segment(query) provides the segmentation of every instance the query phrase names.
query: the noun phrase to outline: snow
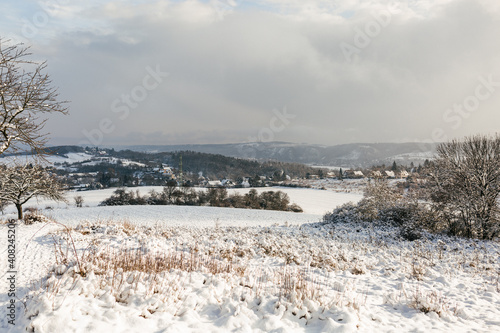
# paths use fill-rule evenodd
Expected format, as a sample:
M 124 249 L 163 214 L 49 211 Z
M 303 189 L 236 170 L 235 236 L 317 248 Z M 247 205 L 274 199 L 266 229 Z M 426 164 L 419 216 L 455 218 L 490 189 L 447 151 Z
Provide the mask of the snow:
M 243 209 L 220 208 L 214 207 L 180 206 L 109 206 L 96 208 L 84 207 L 80 209 L 55 209 L 47 212 L 47 216 L 72 226 L 84 221 L 129 221 L 139 225 L 152 225 L 183 226 L 188 225 L 208 227 L 214 226 L 217 224 L 224 226 L 238 225 L 239 226 L 250 226 L 267 225 L 288 223 L 296 225 L 312 222 L 318 222 L 319 216 L 315 214 L 303 214 L 288 212 L 283 212 Z
M 319 224 L 323 210 L 331 210 L 339 203 L 359 200 L 359 194 L 309 189 L 285 189 L 292 200 L 305 208 L 305 213 L 295 213 L 209 207 L 145 206 L 97 207 L 98 202 L 112 193 L 113 189 L 73 193 L 83 196 L 87 207 L 79 208 L 64 204 L 42 213 L 69 227 L 84 275 L 77 274 L 79 266 L 75 263 L 72 242 L 61 225 L 40 223 L 16 226 L 17 290 L 16 327 L 6 322 L 8 298 L 7 292 L 7 225 L 0 224 L 1 273 L 0 288 L 0 332 L 228 332 L 498 332 L 500 325 L 500 243 L 429 236 L 420 241 L 410 242 L 399 239 L 392 228 L 375 228 L 371 225 Z M 154 259 L 160 264 L 171 267 L 152 272 L 138 265 Z M 51 202 L 39 202 L 38 206 L 43 208 Z M 134 262 L 134 270 L 124 269 Z M 145 193 L 153 188 L 140 188 Z M 3 218 L 12 217 L 10 210 Z
M 288 195 L 291 203 L 296 203 L 303 209 L 304 213 L 321 215 L 321 216 L 338 206 L 350 202 L 358 202 L 363 196 L 359 194 L 349 193 L 338 193 L 331 191 L 315 189 L 294 188 L 280 187 L 273 187 L 271 188 L 266 187 L 262 188 L 256 188 L 257 192 L 260 193 L 267 191 L 282 191 Z M 229 193 L 238 192 L 242 194 L 248 193 L 249 189 L 233 189 L 228 191 Z
M 67 153 L 67 157 L 56 155 L 52 155 L 44 156 L 48 163 L 52 165 L 56 163 L 61 163 L 61 164 L 66 162 L 70 164 L 91 160 L 94 156 L 84 153 Z M 0 157 L 0 164 L 5 164 L 7 165 L 12 164 L 15 162 L 24 164 L 29 163 L 35 161 L 34 155 L 21 155 L 17 156 L 12 154 L 11 156 L 4 156 Z
M 81 163 L 84 165 L 96 165 L 104 162 L 114 164 L 121 163 L 125 166 L 134 165 L 144 167 L 147 165 L 137 162 L 125 159 L 121 159 L 112 157 L 99 157 L 86 153 L 68 153 L 64 156 L 58 155 L 49 155 L 44 157 L 50 165 L 56 165 L 55 168 L 63 169 L 63 167 L 55 164 L 69 163 L 67 164 Z M 0 157 L 0 162 L 4 164 L 9 164 L 15 161 L 25 163 L 34 161 L 34 157 L 31 155 L 23 155 L 21 156 L 14 156 Z
M 82 162 L 89 160 L 90 160 L 94 157 L 92 155 L 85 153 L 67 153 L 66 157 L 55 155 L 47 156 L 47 161 L 53 165 L 56 163 L 66 163 L 70 164 Z
M 337 206 L 349 202 L 358 202 L 363 196 L 358 193 L 340 193 L 332 191 L 313 189 L 278 187 L 262 187 L 256 189 L 258 193 L 266 191 L 281 191 L 288 194 L 291 203 L 297 203 L 303 210 L 307 214 L 315 214 L 319 218 Z M 100 190 L 84 191 L 68 192 L 66 196 L 68 203 L 55 202 L 50 200 L 34 200 L 27 203 L 26 206 L 35 207 L 42 209 L 49 206 L 55 209 L 65 209 L 69 206 L 73 205 L 73 197 L 81 195 L 84 199 L 84 206 L 95 207 L 101 202 L 112 195 L 116 188 L 109 188 Z M 160 186 L 145 186 L 143 187 L 136 187 L 126 188 L 127 191 L 138 191 L 142 195 L 146 195 L 153 190 L 159 192 L 164 188 Z M 249 192 L 249 188 L 243 189 L 229 189 L 228 194 L 237 193 L 244 194 Z M 14 207 L 9 207 L 5 212 L 14 212 Z M 196 190 L 201 191 L 207 190 L 204 188 L 195 188 Z M 115 210 L 123 209 L 115 207 Z

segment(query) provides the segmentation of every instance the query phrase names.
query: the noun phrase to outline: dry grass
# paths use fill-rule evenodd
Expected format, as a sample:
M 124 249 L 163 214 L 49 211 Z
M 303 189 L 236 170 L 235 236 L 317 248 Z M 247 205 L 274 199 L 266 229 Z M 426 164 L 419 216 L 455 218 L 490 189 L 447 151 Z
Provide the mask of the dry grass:
M 356 285 L 363 277 L 336 278 L 338 272 L 348 271 L 353 275 L 372 274 L 374 270 L 385 270 L 392 274 L 400 269 L 403 274 L 404 281 L 421 281 L 432 274 L 433 267 L 442 261 L 446 263 L 457 262 L 456 268 L 468 274 L 490 277 L 488 281 L 496 290 L 500 290 L 500 271 L 496 271 L 497 253 L 487 252 L 478 246 L 477 250 L 453 248 L 448 243 L 423 241 L 402 244 L 397 247 L 375 234 L 370 234 L 361 240 L 356 233 L 344 235 L 326 230 L 302 230 L 294 227 L 258 228 L 214 227 L 210 228 L 164 227 L 139 227 L 130 222 L 99 221 L 82 225 L 70 230 L 65 228 L 62 233 L 54 235 L 54 246 L 56 257 L 56 265 L 49 278 L 43 281 L 42 291 L 52 295 L 53 302 L 74 285 L 81 279 L 95 279 L 99 287 L 88 297 L 99 297 L 108 292 L 117 302 L 130 303 L 130 297 L 156 297 L 173 309 L 172 315 L 179 315 L 194 276 L 203 279 L 203 285 L 223 281 L 228 286 L 222 295 L 214 295 L 221 300 L 225 297 L 236 298 L 249 302 L 264 298 L 275 298 L 276 310 L 282 307 L 298 318 L 310 319 L 314 308 L 326 312 L 331 309 L 347 307 L 359 311 L 367 302 L 367 294 L 358 291 Z M 457 314 L 460 310 L 437 290 L 426 290 L 420 287 L 406 288 L 402 285 L 400 290 L 392 292 L 386 299 L 386 303 L 413 308 L 424 313 L 435 313 L 440 316 Z M 91 244 L 76 256 L 75 246 L 71 237 L 72 233 Z M 248 265 L 257 259 L 277 261 L 282 265 L 271 267 L 266 264 L 253 269 Z M 394 259 L 382 264 L 373 261 L 381 247 Z M 151 306 L 144 315 L 148 316 L 157 310 Z M 61 287 L 63 277 L 67 280 L 65 288 Z M 81 267 L 75 265 L 77 258 L 81 261 Z M 154 247 L 160 243 L 164 247 Z
M 427 290 L 418 285 L 417 285 L 412 288 L 406 288 L 404 284 L 401 284 L 400 293 L 392 293 L 386 297 L 385 302 L 394 306 L 401 305 L 405 305 L 411 308 L 426 314 L 432 312 L 436 313 L 439 316 L 448 315 L 452 315 L 456 316 L 460 311 L 460 309 L 456 304 L 453 308 L 452 302 L 441 293 L 435 290 Z
M 158 273 L 165 271 L 178 270 L 189 272 L 199 271 L 200 272 L 208 272 L 212 274 L 234 273 L 240 275 L 244 273 L 244 268 L 235 265 L 231 262 L 214 257 L 199 254 L 194 249 L 189 252 L 179 251 L 174 251 L 166 253 L 162 252 L 151 252 L 143 248 L 131 249 L 126 248 L 118 249 L 107 248 L 99 251 L 95 250 L 87 253 L 83 260 L 88 265 L 90 264 L 97 274 L 113 271 L 117 271 L 130 272 L 135 271 L 147 274 Z
M 129 294 L 126 290 L 140 290 L 146 296 L 161 294 L 165 302 L 171 297 L 179 300 L 179 293 L 184 287 L 173 280 L 180 272 L 191 273 L 197 272 L 221 277 L 228 281 L 238 279 L 244 281 L 246 276 L 253 275 L 252 281 L 238 284 L 232 287 L 242 286 L 250 288 L 254 295 L 275 295 L 279 299 L 278 304 L 291 308 L 304 309 L 304 302 L 315 302 L 326 311 L 333 307 L 349 307 L 359 310 L 362 305 L 366 303 L 366 296 L 356 292 L 354 285 L 343 284 L 337 281 L 333 283 L 326 278 L 320 279 L 308 268 L 287 265 L 259 272 L 249 272 L 246 265 L 248 258 L 251 254 L 245 244 L 237 244 L 224 248 L 214 246 L 207 250 L 200 250 L 199 246 L 166 251 L 153 251 L 139 244 L 134 247 L 128 245 L 118 248 L 107 245 L 103 247 L 97 236 L 100 226 L 86 225 L 73 229 L 87 238 L 93 239 L 90 245 L 79 257 L 82 269 L 70 271 L 73 285 L 78 278 L 90 274 L 99 281 L 99 290 L 109 290 L 118 302 L 125 302 Z M 53 236 L 56 261 L 57 266 L 70 267 L 75 260 L 71 238 L 65 236 L 66 230 L 62 237 Z M 130 223 L 113 224 L 108 222 L 106 226 L 114 226 L 116 232 L 132 236 L 144 230 Z M 52 280 L 46 282 L 45 287 L 46 291 L 55 295 L 59 293 L 60 287 L 55 285 L 53 279 L 57 279 L 58 272 L 54 271 Z M 268 255 L 289 255 L 294 249 L 287 246 L 277 250 L 274 246 Z M 365 272 L 360 268 L 354 268 L 359 275 Z M 158 234 L 172 234 L 173 232 L 162 230 Z M 224 234 L 225 230 L 216 230 L 214 231 Z M 106 230 L 104 234 L 109 235 L 110 230 Z M 61 269 L 60 273 L 64 273 L 66 269 Z M 339 257 L 346 254 L 339 252 Z M 346 266 L 349 259 L 344 259 Z M 145 286 L 142 290 L 140 284 Z

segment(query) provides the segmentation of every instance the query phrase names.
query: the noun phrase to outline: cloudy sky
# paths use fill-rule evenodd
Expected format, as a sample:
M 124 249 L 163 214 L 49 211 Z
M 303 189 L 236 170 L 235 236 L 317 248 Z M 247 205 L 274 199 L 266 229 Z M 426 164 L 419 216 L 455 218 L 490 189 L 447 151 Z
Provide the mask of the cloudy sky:
M 166 1 L 156 0 L 72 0 L 20 1 L 0 0 L 0 36 L 30 45 L 34 59 L 48 61 L 48 71 L 59 90 L 61 99 L 70 101 L 70 115 L 50 117 L 47 126 L 53 144 L 154 144 L 225 143 L 259 141 L 283 141 L 315 143 L 329 145 L 357 142 L 443 141 L 450 138 L 479 133 L 496 133 L 500 128 L 500 2 L 496 0 L 407 0 L 403 1 L 363 0 L 209 0 Z

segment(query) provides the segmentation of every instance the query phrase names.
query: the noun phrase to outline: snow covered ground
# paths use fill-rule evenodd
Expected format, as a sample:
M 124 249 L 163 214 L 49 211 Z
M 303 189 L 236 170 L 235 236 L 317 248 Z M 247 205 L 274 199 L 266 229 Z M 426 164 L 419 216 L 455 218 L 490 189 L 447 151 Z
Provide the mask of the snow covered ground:
M 59 163 L 61 164 L 67 162 L 65 163 L 71 164 L 79 162 L 90 161 L 93 157 L 92 155 L 85 153 L 68 153 L 65 157 L 57 155 L 51 155 L 45 156 L 45 160 L 52 165 Z M 15 162 L 20 162 L 25 163 L 34 161 L 33 156 L 31 155 L 23 155 L 19 156 L 6 156 L 0 157 L 0 161 L 4 164 L 9 164 Z
M 316 215 L 320 218 L 327 212 L 338 206 L 351 201 L 356 202 L 362 198 L 362 194 L 350 193 L 339 193 L 331 191 L 314 189 L 279 187 L 264 187 L 256 189 L 258 193 L 265 191 L 281 191 L 287 193 L 290 198 L 290 203 L 296 203 L 303 209 L 305 214 L 312 214 Z M 96 207 L 101 202 L 112 195 L 116 188 L 108 188 L 110 189 L 76 192 L 67 192 L 66 197 L 69 203 L 55 202 L 48 200 L 34 200 L 27 203 L 25 207 L 34 207 L 42 209 L 49 207 L 53 207 L 55 211 L 47 213 L 53 215 L 62 214 L 59 210 L 68 208 L 75 205 L 73 199 L 76 196 L 81 196 L 85 199 L 83 205 L 87 207 Z M 164 187 L 158 186 L 146 186 L 142 187 L 127 188 L 127 190 L 139 191 L 140 195 L 145 195 L 154 190 L 158 192 L 162 191 Z M 229 194 L 236 192 L 242 194 L 247 193 L 250 189 L 229 189 Z M 16 209 L 12 206 L 5 210 L 6 213 L 14 213 Z M 77 211 L 72 211 L 71 216 L 80 215 L 85 216 L 86 212 L 82 214 Z M 111 211 L 119 212 L 124 208 L 115 206 Z M 172 209 L 163 207 L 159 211 Z M 207 190 L 204 188 L 195 188 L 198 190 Z M 225 214 L 232 214 L 228 211 L 224 210 Z M 153 211 L 158 211 L 153 208 L 149 207 Z M 299 220 L 305 222 L 310 220 L 303 221 L 300 217 Z M 105 209 L 99 211 L 106 211 Z
M 103 162 L 114 164 L 120 163 L 126 166 L 131 165 L 135 165 L 145 167 L 145 165 L 141 163 L 125 159 L 120 159 L 112 157 L 107 157 L 97 156 L 91 155 L 87 153 L 68 153 L 64 156 L 58 155 L 48 155 L 43 158 L 50 164 L 48 165 L 53 165 L 57 169 L 62 169 L 66 168 L 60 165 L 67 163 L 69 165 L 76 163 L 82 163 L 82 165 L 95 165 L 99 164 Z M 0 157 L 0 161 L 3 164 L 13 164 L 14 162 L 26 164 L 35 161 L 32 155 L 22 155 L 20 156 L 14 156 Z
M 98 203 L 111 194 L 112 190 L 81 192 L 88 207 L 76 208 L 73 203 L 58 205 L 48 202 L 29 205 L 43 208 L 51 204 L 54 209 L 43 211 L 48 217 L 69 227 L 69 233 L 61 224 L 16 225 L 16 327 L 8 324 L 9 285 L 8 276 L 7 225 L 0 224 L 0 272 L 0 332 L 342 332 L 498 332 L 500 327 L 500 245 L 496 242 L 485 242 L 428 236 L 423 241 L 409 242 L 398 239 L 392 229 L 373 228 L 369 225 L 322 225 L 319 221 L 323 213 L 344 202 L 360 200 L 360 195 L 308 189 L 285 189 L 292 201 L 302 206 L 306 213 L 296 213 L 205 207 L 155 206 L 97 207 Z M 13 217 L 12 208 L 3 218 Z

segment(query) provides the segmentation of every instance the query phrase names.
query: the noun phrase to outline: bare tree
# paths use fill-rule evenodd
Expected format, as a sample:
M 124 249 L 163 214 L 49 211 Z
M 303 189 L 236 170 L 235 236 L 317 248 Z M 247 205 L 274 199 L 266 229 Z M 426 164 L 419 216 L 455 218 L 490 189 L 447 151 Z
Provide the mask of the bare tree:
M 54 175 L 50 174 L 39 165 L 32 166 L 28 164 L 12 167 L 0 166 L 0 201 L 11 203 L 16 206 L 18 213 L 18 219 L 23 219 L 23 213 L 22 206 L 31 199 L 37 197 L 45 198 L 60 201 L 65 201 L 62 191 L 61 185 Z
M 80 196 L 75 196 L 74 199 L 76 207 L 80 207 L 79 208 L 83 207 L 84 198 L 83 197 L 79 195 Z
M 168 203 L 172 203 L 175 195 L 175 193 L 177 190 L 177 182 L 174 180 L 169 180 L 164 188 L 162 193 L 165 198 L 166 196 L 166 199 Z
M 10 148 L 15 151 L 24 148 L 30 148 L 40 153 L 46 143 L 46 135 L 41 132 L 47 120 L 40 118 L 43 114 L 56 113 L 67 114 L 65 103 L 57 100 L 58 94 L 56 88 L 52 87 L 52 83 L 48 75 L 43 73 L 47 66 L 45 62 L 37 63 L 26 59 L 30 54 L 29 49 L 21 44 L 9 45 L 7 41 L 0 38 L 0 155 Z
M 435 209 L 448 224 L 448 228 L 452 234 L 488 239 L 498 236 L 500 232 L 500 221 L 498 201 L 500 194 L 500 136 L 489 137 L 477 135 L 472 137 L 468 137 L 461 141 L 454 140 L 450 142 L 441 144 L 437 148 L 437 155 L 431 176 L 431 192 L 430 196 L 434 204 Z

